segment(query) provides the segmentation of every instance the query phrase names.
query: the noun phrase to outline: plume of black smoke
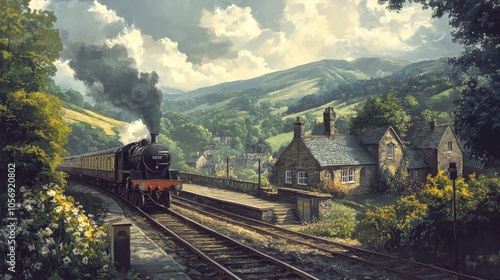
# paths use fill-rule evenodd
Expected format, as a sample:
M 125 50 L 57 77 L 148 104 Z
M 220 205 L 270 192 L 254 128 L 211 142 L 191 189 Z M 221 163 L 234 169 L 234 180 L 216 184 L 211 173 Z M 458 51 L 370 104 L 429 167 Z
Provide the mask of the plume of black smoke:
M 159 133 L 161 111 L 162 93 L 156 86 L 159 77 L 154 71 L 151 73 L 139 73 L 135 66 L 135 61 L 131 58 L 129 58 L 125 47 L 118 45 L 112 47 L 91 45 L 81 43 L 71 45 L 68 54 L 71 59 L 69 65 L 75 72 L 75 78 L 84 82 L 88 89 L 88 93 L 96 102 L 109 101 L 115 106 L 128 110 L 142 118 L 151 133 Z

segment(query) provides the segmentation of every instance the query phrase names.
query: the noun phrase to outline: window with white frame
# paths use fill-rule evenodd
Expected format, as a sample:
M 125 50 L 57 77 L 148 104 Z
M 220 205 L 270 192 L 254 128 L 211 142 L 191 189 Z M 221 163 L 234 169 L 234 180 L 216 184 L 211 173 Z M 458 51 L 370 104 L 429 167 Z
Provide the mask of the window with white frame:
M 343 169 L 341 173 L 342 184 L 343 183 L 347 183 L 347 171 L 348 173 L 347 169 Z
M 292 183 L 292 172 L 290 170 L 286 170 L 285 173 L 285 183 Z
M 387 159 L 394 159 L 394 149 L 395 147 L 393 143 L 389 143 L 387 146 Z
M 342 173 L 341 179 L 342 183 L 351 183 L 355 182 L 354 169 L 352 168 L 345 168 L 347 169 L 343 169 L 341 175 Z
M 307 183 L 307 172 L 305 171 L 298 171 L 297 176 L 297 183 L 301 185 L 306 185 Z
M 354 170 L 353 168 L 349 168 L 348 171 L 348 180 L 349 182 L 353 182 L 355 181 L 354 178 Z

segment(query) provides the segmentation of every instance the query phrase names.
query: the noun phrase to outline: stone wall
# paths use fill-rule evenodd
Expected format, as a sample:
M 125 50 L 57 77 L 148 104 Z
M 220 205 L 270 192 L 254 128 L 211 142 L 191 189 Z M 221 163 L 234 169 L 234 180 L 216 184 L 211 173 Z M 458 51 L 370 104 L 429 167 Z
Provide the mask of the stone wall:
M 437 156 L 437 170 L 443 170 L 447 171 L 449 167 L 449 163 L 452 162 L 456 163 L 457 169 L 457 173 L 459 178 L 463 177 L 463 156 L 462 151 L 460 145 L 455 136 L 450 126 L 446 131 L 438 147 Z M 448 149 L 448 143 L 451 142 L 452 146 L 451 150 Z
M 307 186 L 317 186 L 320 182 L 320 176 L 319 165 L 300 138 L 294 138 L 290 144 L 281 155 L 276 165 L 276 175 L 278 182 L 278 187 L 284 187 L 306 190 L 310 188 Z M 306 185 L 297 184 L 297 171 L 306 171 L 308 176 L 308 184 Z M 285 171 L 289 169 L 292 173 L 292 183 L 285 183 Z
M 379 170 L 388 170 L 394 175 L 397 169 L 401 167 L 403 156 L 403 151 L 401 143 L 398 138 L 390 128 L 381 140 L 379 144 L 378 151 L 378 156 Z M 387 157 L 388 146 L 390 143 L 394 144 L 394 156 L 392 160 Z

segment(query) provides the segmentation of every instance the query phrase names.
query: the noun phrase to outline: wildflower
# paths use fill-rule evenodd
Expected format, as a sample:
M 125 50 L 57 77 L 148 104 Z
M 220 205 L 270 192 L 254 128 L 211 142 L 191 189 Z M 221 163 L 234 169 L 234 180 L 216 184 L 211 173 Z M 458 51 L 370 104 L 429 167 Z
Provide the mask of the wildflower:
M 77 216 L 79 211 L 77 210 L 79 209 L 73 209 L 71 210 L 74 215 Z
M 50 235 L 54 232 L 48 227 L 46 227 L 44 231 L 43 231 L 45 235 L 49 236 Z
M 105 233 L 101 230 L 99 230 L 96 234 L 96 238 L 100 238 L 105 236 Z
M 65 264 L 67 264 L 71 262 L 71 260 L 67 255 L 63 260 Z
M 54 209 L 56 213 L 61 213 L 62 209 L 62 207 L 60 206 L 58 206 Z
M 73 254 L 76 255 L 81 255 L 82 253 L 80 249 L 76 248 L 74 249 L 73 250 Z
M 103 266 L 103 270 L 107 270 L 108 269 L 108 265 L 107 264 Z
M 25 192 L 26 191 L 26 187 L 25 186 L 21 186 L 20 189 L 21 192 Z
M 50 191 L 47 191 L 47 194 L 52 197 L 54 197 L 56 195 L 56 191 L 52 190 L 48 190 Z
M 36 262 L 33 266 L 33 267 L 35 270 L 39 270 L 41 268 L 42 264 L 41 262 Z
M 47 246 L 47 245 L 44 244 L 41 249 L 41 254 L 44 255 L 48 254 L 50 252 Z
M 33 244 L 32 244 L 28 245 L 29 252 L 30 251 L 36 250 L 35 249 L 35 245 Z
M 82 259 L 82 263 L 86 265 L 88 264 L 88 257 L 86 256 Z
M 47 238 L 45 239 L 46 243 L 46 244 L 51 245 L 55 245 L 55 242 L 53 238 Z
M 50 188 L 46 185 L 43 185 L 42 188 L 44 189 L 48 189 Z

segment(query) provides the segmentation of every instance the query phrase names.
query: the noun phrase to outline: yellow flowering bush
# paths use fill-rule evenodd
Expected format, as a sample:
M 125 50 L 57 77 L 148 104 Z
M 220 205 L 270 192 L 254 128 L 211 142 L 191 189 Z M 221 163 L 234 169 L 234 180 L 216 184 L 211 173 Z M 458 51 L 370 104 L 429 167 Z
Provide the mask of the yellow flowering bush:
M 364 244 L 378 249 L 391 250 L 395 249 L 409 257 L 420 257 L 425 261 L 431 261 L 446 267 L 452 265 L 454 232 L 453 227 L 453 183 L 443 171 L 439 171 L 435 176 L 428 176 L 424 187 L 415 193 L 401 197 L 395 205 L 385 206 L 366 213 L 358 228 L 357 235 Z M 461 269 L 466 270 L 482 269 L 483 276 L 499 275 L 500 269 L 496 256 L 500 249 L 500 227 L 496 226 L 500 224 L 500 178 L 497 173 L 489 172 L 478 177 L 472 175 L 467 182 L 463 179 L 456 180 L 455 184 L 456 194 L 456 229 L 457 239 L 461 241 L 458 250 Z
M 111 278 L 110 244 L 107 226 L 99 226 L 86 215 L 81 205 L 77 205 L 72 197 L 64 195 L 62 188 L 56 185 L 46 185 L 38 188 L 30 189 L 24 187 L 20 188 L 22 198 L 17 206 L 16 212 L 18 221 L 17 225 L 16 240 L 17 248 L 16 277 L 24 279 L 98 279 Z M 0 233 L 0 246 L 4 246 L 7 236 L 6 231 Z M 9 278 L 10 274 L 0 276 L 1 277 Z

